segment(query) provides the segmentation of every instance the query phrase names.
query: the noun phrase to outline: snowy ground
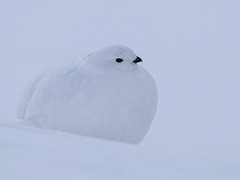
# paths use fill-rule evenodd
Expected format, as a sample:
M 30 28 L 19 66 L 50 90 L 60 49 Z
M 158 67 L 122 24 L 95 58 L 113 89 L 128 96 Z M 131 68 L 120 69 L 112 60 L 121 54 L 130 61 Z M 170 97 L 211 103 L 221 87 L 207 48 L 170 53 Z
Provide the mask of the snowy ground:
M 188 180 L 237 180 L 240 178 L 239 153 L 240 149 L 233 149 L 230 147 L 217 147 L 210 144 L 202 144 L 183 142 L 176 142 L 167 144 L 163 141 L 155 142 L 161 144 L 162 148 L 158 149 L 156 144 L 156 149 L 152 148 L 148 148 L 148 144 L 138 145 L 131 145 L 115 142 L 95 139 L 57 132 L 16 126 L 3 124 L 0 124 L 0 130 L 1 134 L 0 139 L 0 157 L 1 161 L 0 166 L 1 171 L 0 178 L 6 180 L 24 179 L 28 180 L 32 179 L 37 180 L 43 179 L 47 180 L 58 179 L 100 179 L 105 180 L 120 179 L 118 180 L 127 179 L 135 180 L 148 179 Z
M 0 56 L 0 180 L 29 180 L 42 179 L 46 180 L 61 179 L 124 179 L 205 180 L 240 180 L 240 174 L 240 92 L 240 85 L 239 81 L 240 73 L 240 27 L 239 23 L 240 11 L 240 1 L 234 0 L 225 1 L 207 0 L 196 1 L 192 0 L 173 0 L 169 1 L 149 0 L 124 0 L 118 1 L 104 0 L 100 1 L 94 0 L 85 1 L 73 0 L 38 0 L 34 1 L 24 0 L 13 0 L 0 2 L 0 47 L 1 51 Z M 56 132 L 10 125 L 16 118 L 16 108 L 23 91 L 36 74 L 60 59 L 73 56 L 82 56 L 112 44 L 121 44 L 131 47 L 143 60 L 142 66 L 148 70 L 154 78 L 158 88 L 159 100 L 157 113 L 147 136 L 140 145 L 131 145 L 89 138 Z

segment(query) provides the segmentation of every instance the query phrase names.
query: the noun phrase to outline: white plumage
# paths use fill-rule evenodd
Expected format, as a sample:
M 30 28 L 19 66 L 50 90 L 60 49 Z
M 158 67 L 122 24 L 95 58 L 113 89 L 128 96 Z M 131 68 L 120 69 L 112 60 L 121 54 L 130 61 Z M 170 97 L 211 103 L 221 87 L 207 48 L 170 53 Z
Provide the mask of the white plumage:
M 43 128 L 57 130 L 94 137 L 131 143 L 139 143 L 145 136 L 150 126 L 155 114 L 157 103 L 157 92 L 155 84 L 150 74 L 137 64 L 141 61 L 130 48 L 120 45 L 105 48 L 97 52 L 91 54 L 82 60 L 78 59 L 67 63 L 39 76 L 29 87 L 23 97 L 19 107 L 18 116 L 22 124 Z

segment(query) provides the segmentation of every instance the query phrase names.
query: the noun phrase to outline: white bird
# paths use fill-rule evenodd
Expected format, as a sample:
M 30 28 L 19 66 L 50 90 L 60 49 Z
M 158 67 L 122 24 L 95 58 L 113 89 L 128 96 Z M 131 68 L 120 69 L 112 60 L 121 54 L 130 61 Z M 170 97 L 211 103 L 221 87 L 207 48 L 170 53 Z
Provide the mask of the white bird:
M 155 83 L 151 75 L 138 64 L 141 60 L 130 48 L 120 45 L 115 45 L 103 49 L 89 55 L 83 59 L 77 59 L 59 67 L 53 69 L 34 80 L 23 96 L 18 109 L 18 118 L 22 124 L 48 129 L 57 130 L 87 136 L 137 144 L 144 138 L 149 129 L 155 114 L 157 105 L 157 91 Z

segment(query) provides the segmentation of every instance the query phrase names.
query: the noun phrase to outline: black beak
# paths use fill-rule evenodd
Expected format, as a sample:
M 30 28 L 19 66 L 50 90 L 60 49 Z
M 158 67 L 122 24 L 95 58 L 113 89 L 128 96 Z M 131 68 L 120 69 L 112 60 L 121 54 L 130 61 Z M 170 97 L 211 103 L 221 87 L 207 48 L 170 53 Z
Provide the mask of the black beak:
M 141 58 L 137 56 L 137 57 L 133 62 L 133 63 L 137 63 L 142 62 L 142 59 Z

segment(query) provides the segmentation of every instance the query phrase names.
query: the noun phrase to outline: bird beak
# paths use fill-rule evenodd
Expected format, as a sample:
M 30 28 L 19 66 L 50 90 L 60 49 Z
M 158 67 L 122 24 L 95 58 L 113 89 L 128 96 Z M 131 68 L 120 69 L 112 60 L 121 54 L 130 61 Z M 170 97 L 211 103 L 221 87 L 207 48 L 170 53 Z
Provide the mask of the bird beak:
M 142 62 L 142 59 L 141 58 L 137 56 L 137 58 L 133 61 L 131 62 L 136 63 Z

